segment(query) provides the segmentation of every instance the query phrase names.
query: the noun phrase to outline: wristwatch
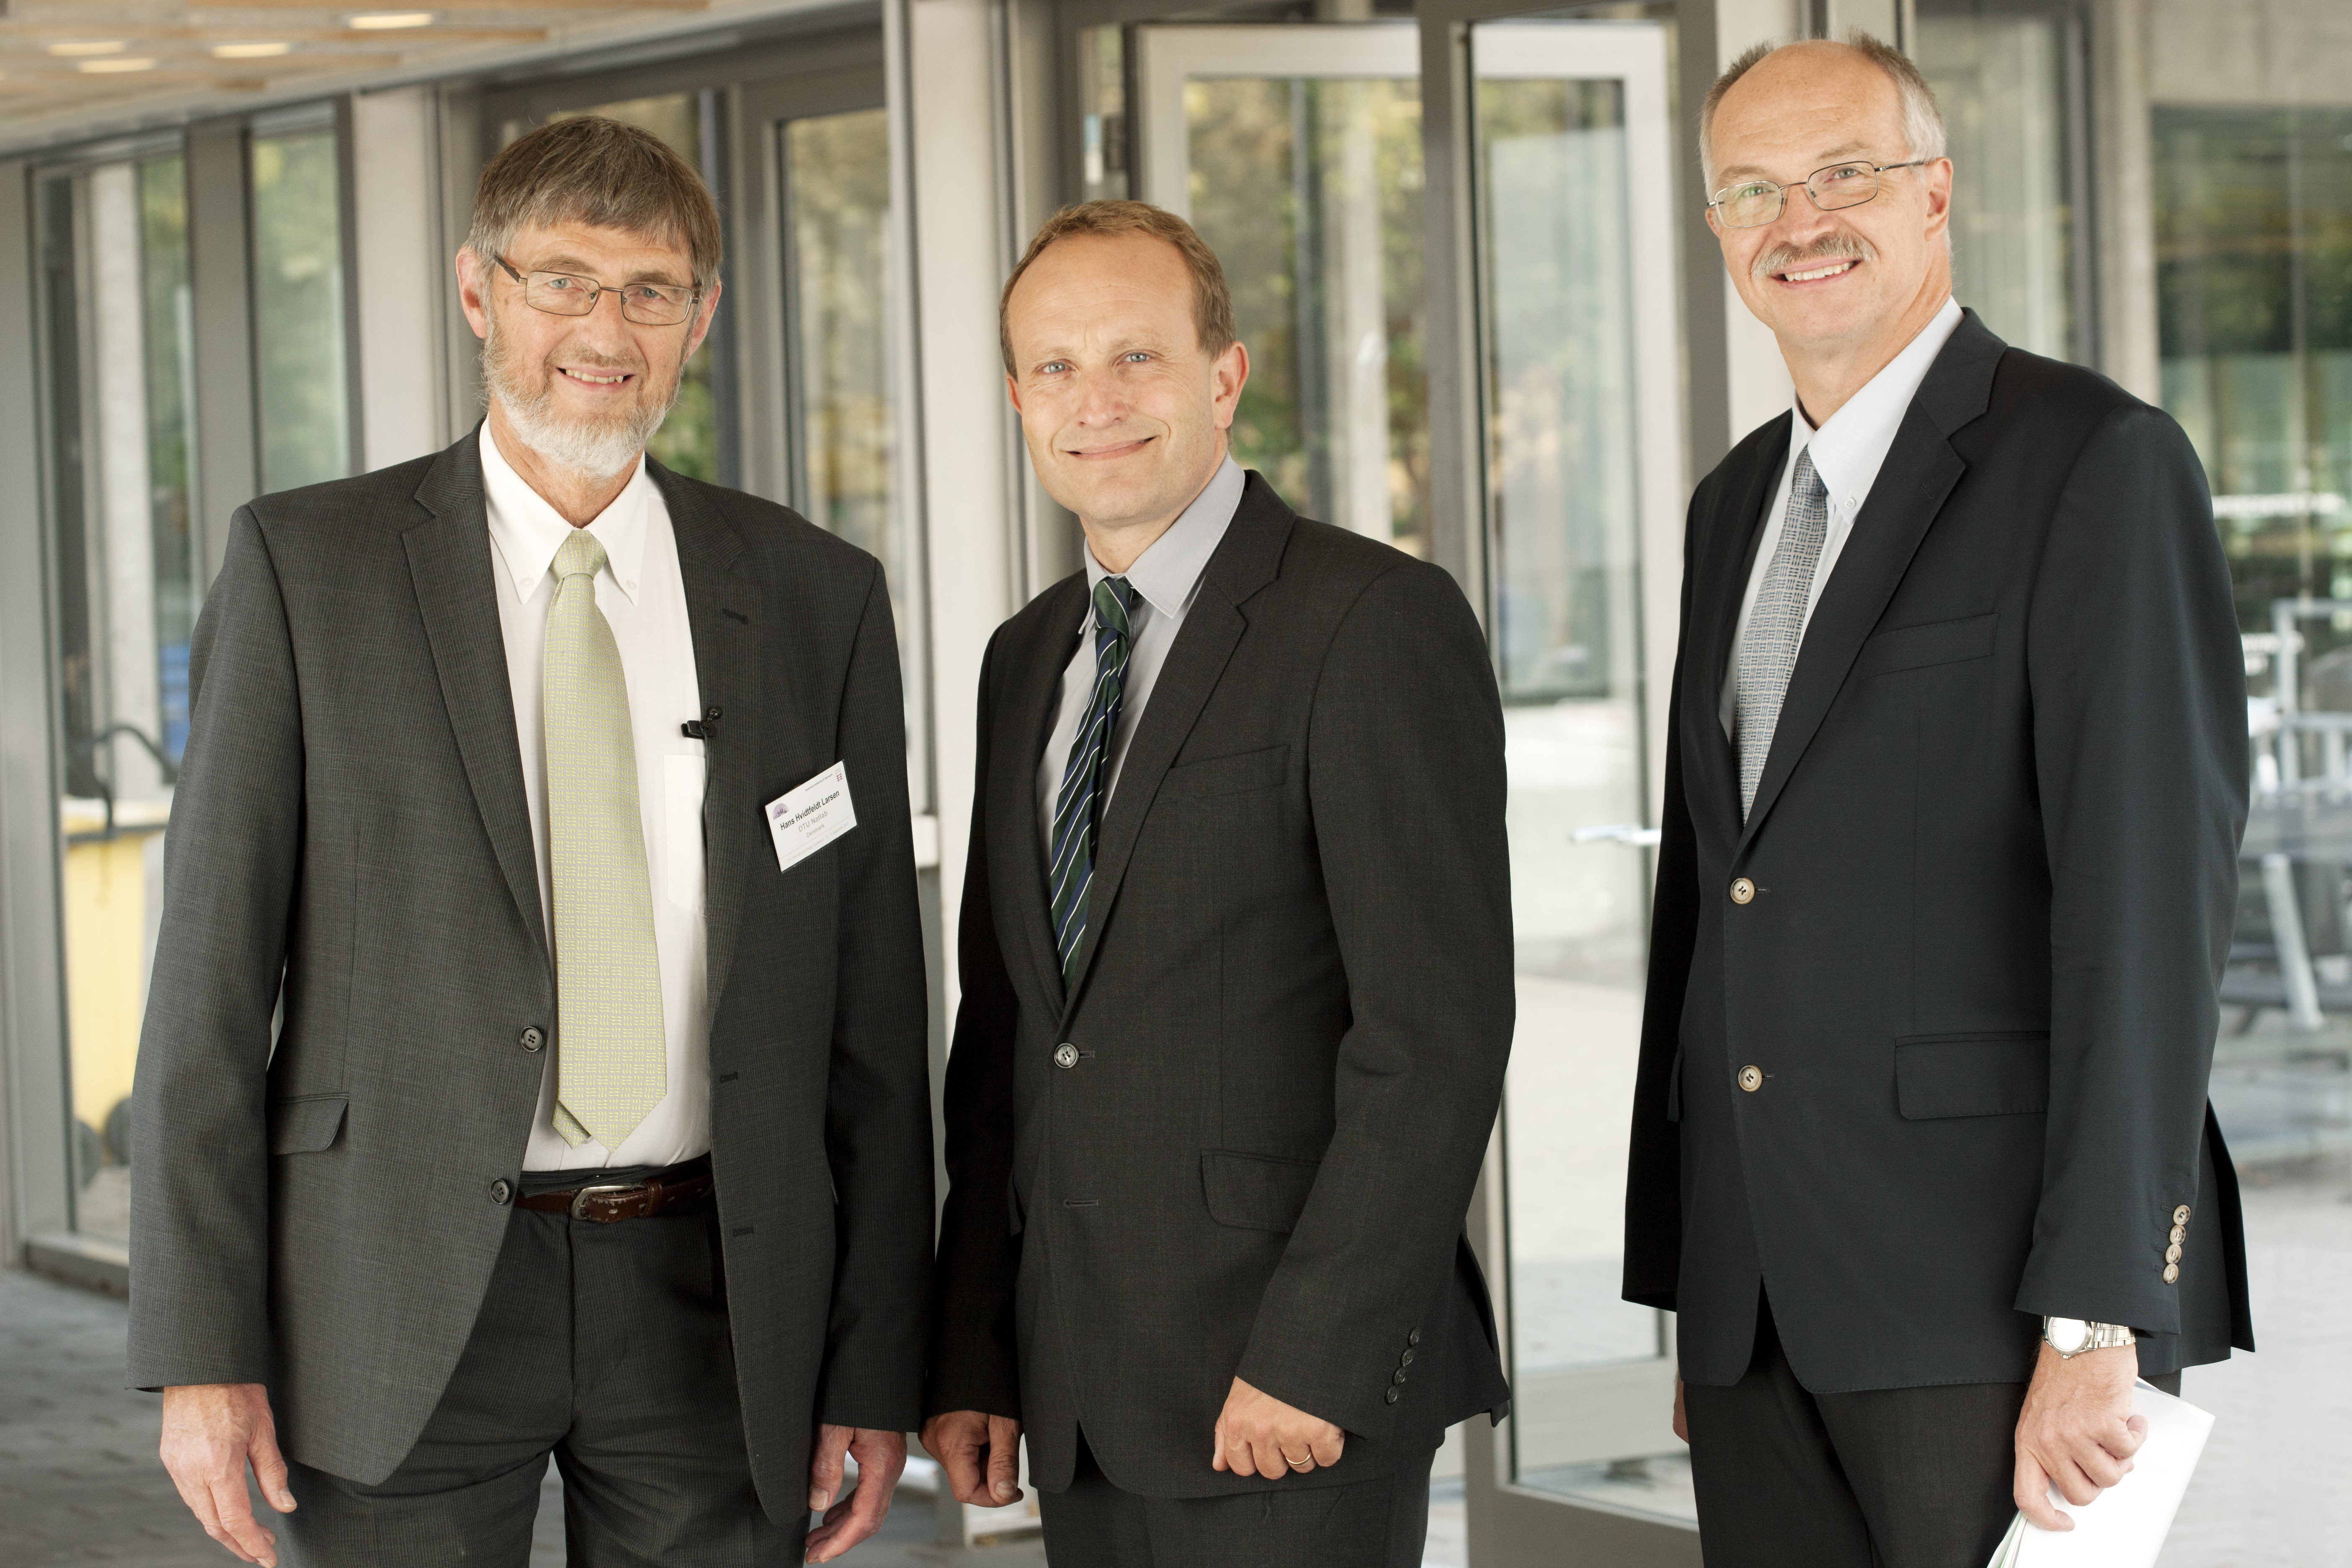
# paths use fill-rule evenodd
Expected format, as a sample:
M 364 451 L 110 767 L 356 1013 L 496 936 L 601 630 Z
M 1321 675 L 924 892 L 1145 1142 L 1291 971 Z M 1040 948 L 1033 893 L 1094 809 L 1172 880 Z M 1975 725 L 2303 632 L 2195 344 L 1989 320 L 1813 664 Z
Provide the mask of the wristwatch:
M 2061 1317 L 2045 1317 L 2043 1339 L 2064 1361 L 2089 1351 L 2134 1345 L 2137 1337 L 2130 1327 Z

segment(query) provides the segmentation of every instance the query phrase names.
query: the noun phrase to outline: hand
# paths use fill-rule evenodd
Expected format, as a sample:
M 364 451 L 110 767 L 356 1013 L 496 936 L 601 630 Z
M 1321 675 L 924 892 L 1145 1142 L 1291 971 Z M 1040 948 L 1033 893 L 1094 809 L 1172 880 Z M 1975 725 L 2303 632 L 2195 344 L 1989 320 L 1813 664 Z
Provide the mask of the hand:
M 1677 1374 L 1674 1397 L 1672 1426 L 1675 1436 L 1687 1446 L 1689 1437 L 1685 1402 L 1685 1381 Z
M 878 1531 L 887 1515 L 908 1455 L 904 1433 L 821 1424 L 811 1465 L 810 1510 L 824 1513 L 824 1521 L 807 1536 L 805 1562 L 824 1563 L 839 1557 Z M 844 1477 L 844 1453 L 856 1456 L 859 1468 L 858 1483 L 850 1498 L 835 1504 Z
M 1018 1484 L 1018 1447 L 1022 1427 L 1017 1419 L 967 1410 L 940 1414 L 927 1420 L 920 1435 L 921 1445 L 941 1467 L 952 1496 L 961 1502 L 985 1507 L 1003 1507 L 1020 1500 L 1024 1494 Z
M 2074 1521 L 2049 1500 L 2052 1483 L 2071 1504 L 2087 1504 L 2133 1469 L 2132 1457 L 2146 1439 L 2146 1418 L 2131 1414 L 2131 1394 L 2137 1373 L 2137 1347 L 2128 1345 L 2085 1352 L 2065 1360 L 2045 1342 L 2021 1410 L 2015 1434 L 2014 1501 L 2030 1523 L 2049 1531 L 2071 1531 Z
M 1338 1464 L 1344 1448 L 1345 1435 L 1339 1427 L 1306 1413 L 1256 1389 L 1237 1376 L 1215 1426 L 1213 1469 L 1274 1479 Z
M 163 1390 L 160 1456 L 182 1498 L 209 1536 L 242 1562 L 276 1568 L 275 1536 L 253 1517 L 244 1477 L 248 1462 L 268 1505 L 283 1515 L 298 1506 L 288 1487 L 288 1467 L 278 1447 L 267 1391 L 261 1384 L 172 1386 Z

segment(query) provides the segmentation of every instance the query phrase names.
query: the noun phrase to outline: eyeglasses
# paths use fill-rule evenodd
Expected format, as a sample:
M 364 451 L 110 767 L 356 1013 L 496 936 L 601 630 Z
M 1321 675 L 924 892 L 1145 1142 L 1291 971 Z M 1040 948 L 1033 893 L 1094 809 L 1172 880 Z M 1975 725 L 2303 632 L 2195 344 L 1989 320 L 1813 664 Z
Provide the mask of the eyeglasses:
M 1893 170 L 1918 166 L 1935 160 L 1922 159 L 1882 166 L 1865 161 L 1835 164 L 1814 172 L 1801 184 L 1818 210 L 1833 211 L 1866 204 L 1879 193 L 1881 174 Z M 1714 194 L 1708 204 L 1727 228 L 1746 228 L 1767 226 L 1778 220 L 1785 210 L 1787 191 L 1796 187 L 1759 179 L 1728 185 Z
M 641 325 L 671 325 L 687 321 L 698 302 L 701 289 L 640 281 L 618 287 L 603 285 L 592 279 L 551 271 L 533 271 L 526 276 L 515 268 L 502 255 L 492 258 L 524 289 L 525 303 L 541 311 L 564 316 L 585 316 L 593 311 L 602 292 L 609 290 L 619 296 L 624 318 Z

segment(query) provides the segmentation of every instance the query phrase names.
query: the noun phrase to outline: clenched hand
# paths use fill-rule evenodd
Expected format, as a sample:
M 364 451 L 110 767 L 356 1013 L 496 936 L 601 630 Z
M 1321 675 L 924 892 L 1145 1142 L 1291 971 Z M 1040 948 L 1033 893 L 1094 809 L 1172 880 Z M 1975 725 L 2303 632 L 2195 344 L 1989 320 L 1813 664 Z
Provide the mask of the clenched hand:
M 249 1463 L 266 1501 L 280 1514 L 292 1512 L 297 1504 L 288 1487 L 288 1468 L 278 1449 L 266 1387 L 258 1384 L 172 1386 L 163 1391 L 160 1456 L 180 1495 L 209 1536 L 243 1562 L 276 1568 L 275 1534 L 255 1520 L 244 1479 Z
M 1018 1447 L 1022 1427 L 1018 1419 L 967 1410 L 938 1414 L 926 1422 L 919 1437 L 923 1447 L 941 1467 L 951 1494 L 961 1502 L 985 1507 L 1003 1507 L 1019 1500 L 1024 1495 L 1018 1484 Z
M 2049 1531 L 2071 1531 L 2074 1521 L 2049 1500 L 2052 1484 L 2070 1503 L 2087 1504 L 2133 1469 L 2132 1457 L 2146 1439 L 2147 1421 L 2131 1413 L 2132 1390 L 2137 1374 L 2137 1349 L 2133 1344 L 2085 1352 L 2068 1361 L 2045 1342 L 2020 1415 L 2015 1436 L 2014 1502 L 2031 1523 Z
M 1303 1412 L 1235 1377 L 1215 1429 L 1212 1468 L 1244 1476 L 1280 1477 L 1338 1464 L 1345 1447 L 1345 1434 L 1338 1426 Z

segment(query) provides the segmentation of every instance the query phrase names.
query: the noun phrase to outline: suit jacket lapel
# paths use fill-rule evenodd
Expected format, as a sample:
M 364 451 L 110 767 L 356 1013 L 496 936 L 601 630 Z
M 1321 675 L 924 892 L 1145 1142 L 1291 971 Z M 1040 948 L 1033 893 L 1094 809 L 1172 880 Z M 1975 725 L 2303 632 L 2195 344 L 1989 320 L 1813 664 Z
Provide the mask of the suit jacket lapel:
M 767 669 L 759 656 L 757 628 L 765 607 L 760 584 L 733 568 L 745 548 L 741 536 L 710 507 L 697 487 L 647 459 L 669 513 L 685 592 L 703 717 L 719 710 L 705 745 L 706 771 L 704 803 L 708 1016 L 716 1018 L 739 936 L 750 870 L 772 852 L 760 795 L 767 689 L 775 682 L 788 704 L 792 668 Z
M 1874 630 L 1924 537 L 1967 466 L 1948 443 L 1949 435 L 1982 414 L 1989 402 L 1993 373 L 2006 347 L 1969 310 L 1920 386 L 1807 626 L 1740 845 L 1752 840 L 1830 710 L 1864 642 Z
M 1228 531 L 1204 569 L 1201 586 L 1160 673 L 1129 746 L 1112 799 L 1100 826 L 1085 931 L 1062 1018 L 1066 1024 L 1080 994 L 1141 828 L 1158 789 L 1206 703 L 1247 626 L 1242 605 L 1275 577 L 1296 516 L 1254 470 Z
M 1040 598 L 1033 637 L 1014 657 L 1007 682 L 1004 717 L 996 724 L 1005 742 L 994 747 L 989 807 L 992 819 L 1014 836 L 1010 865 L 1016 869 L 1003 879 L 1015 904 L 1014 922 L 1023 933 L 1018 944 L 1029 956 L 1034 984 L 1051 1013 L 1061 1009 L 1064 984 L 1054 941 L 1036 788 L 1039 771 L 1058 710 L 1062 676 L 1078 642 L 1087 596 L 1084 573 L 1050 586 Z
M 450 722 L 482 822 L 519 911 L 543 953 L 548 943 L 496 588 L 477 434 L 467 434 L 432 465 L 415 498 L 434 517 L 403 534 L 414 586 Z
M 1739 823 L 1737 755 L 1724 731 L 1720 717 L 1724 682 L 1737 621 L 1764 518 L 1787 455 L 1790 416 L 1782 416 L 1777 438 L 1761 441 L 1748 473 L 1726 487 L 1726 500 L 1712 521 L 1696 569 L 1691 608 L 1696 631 L 1692 646 L 1696 663 L 1685 672 L 1685 717 L 1690 745 L 1689 787 L 1701 792 L 1726 838 L 1737 839 Z

